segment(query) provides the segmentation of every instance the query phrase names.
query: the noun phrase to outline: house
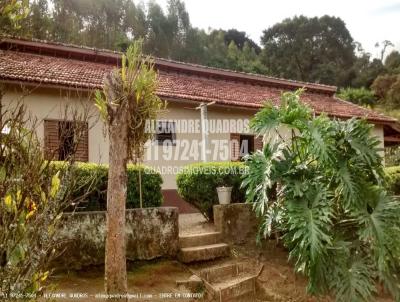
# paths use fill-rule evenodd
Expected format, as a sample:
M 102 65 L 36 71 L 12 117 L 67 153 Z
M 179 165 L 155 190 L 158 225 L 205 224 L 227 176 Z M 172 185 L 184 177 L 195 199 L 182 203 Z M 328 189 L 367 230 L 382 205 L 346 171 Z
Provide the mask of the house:
M 164 180 L 163 188 L 167 202 L 176 199 L 175 173 L 184 165 L 202 160 L 201 153 L 208 161 L 236 160 L 240 157 L 242 146 L 246 144 L 244 154 L 260 147 L 262 143 L 248 131 L 248 120 L 262 107 L 264 100 L 271 100 L 278 104 L 281 92 L 302 88 L 306 90 L 302 97 L 302 101 L 310 106 L 316 114 L 324 113 L 332 117 L 347 119 L 352 117 L 365 118 L 374 125 L 373 132 L 381 141 L 381 147 L 400 143 L 400 126 L 396 120 L 367 109 L 339 99 L 335 97 L 336 87 L 312 83 L 307 83 L 264 76 L 231 71 L 156 58 L 155 67 L 159 73 L 159 84 L 157 92 L 160 98 L 168 102 L 167 109 L 159 114 L 162 121 L 157 125 L 158 131 L 156 139 L 147 149 L 145 157 L 145 164 L 152 166 L 161 172 Z M 63 138 L 58 136 L 62 121 L 63 108 L 68 105 L 78 108 L 90 108 L 91 112 L 87 133 L 82 139 L 77 150 L 78 160 L 100 163 L 108 163 L 108 140 L 104 133 L 104 127 L 93 105 L 92 94 L 95 89 L 101 89 L 104 75 L 120 64 L 121 54 L 116 52 L 43 41 L 19 39 L 6 37 L 0 39 L 0 81 L 6 85 L 6 93 L 3 99 L 3 107 L 17 101 L 25 94 L 23 100 L 30 112 L 41 121 L 37 133 L 43 144 L 44 148 L 53 150 L 63 144 Z M 208 104 L 206 113 L 209 123 L 214 122 L 213 131 L 209 131 L 206 153 L 202 153 L 203 143 L 200 119 L 201 115 L 200 104 Z M 59 160 L 64 155 L 60 151 Z

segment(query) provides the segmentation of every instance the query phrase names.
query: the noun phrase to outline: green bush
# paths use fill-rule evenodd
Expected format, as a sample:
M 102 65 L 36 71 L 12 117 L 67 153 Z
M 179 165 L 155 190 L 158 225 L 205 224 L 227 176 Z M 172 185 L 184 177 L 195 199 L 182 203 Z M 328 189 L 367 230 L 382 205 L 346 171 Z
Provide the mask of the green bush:
M 71 210 L 75 208 L 78 211 L 91 211 L 106 210 L 107 192 L 108 166 L 91 163 L 76 163 L 76 169 L 74 172 L 74 182 L 72 195 L 77 197 L 87 193 L 85 200 L 75 207 L 71 206 Z M 127 174 L 128 181 L 127 188 L 127 199 L 126 208 L 136 208 L 140 207 L 139 192 L 138 172 L 142 170 L 142 183 L 143 207 L 157 207 L 161 205 L 163 200 L 161 189 L 162 179 L 160 174 L 148 167 L 142 166 L 128 165 Z M 50 163 L 56 167 L 56 169 L 61 170 L 65 168 L 65 162 L 55 162 Z
M 373 107 L 376 103 L 376 98 L 373 92 L 363 87 L 361 88 L 352 88 L 348 87 L 350 88 L 344 88 L 339 91 L 338 96 L 340 98 L 344 100 L 349 101 L 355 104 L 363 106 L 369 106 Z
M 231 202 L 235 203 L 240 202 L 244 202 L 245 191 L 240 188 L 242 175 L 246 169 L 243 163 L 239 162 L 212 162 L 208 163 L 197 163 L 186 166 L 177 176 L 177 185 L 179 195 L 186 201 L 195 206 L 208 220 L 213 220 L 213 205 L 218 203 L 218 197 L 216 187 L 224 185 L 233 187 L 232 192 L 232 198 Z
M 386 167 L 385 169 L 387 184 L 388 189 L 392 194 L 396 195 L 400 195 L 400 166 L 393 166 L 391 167 Z

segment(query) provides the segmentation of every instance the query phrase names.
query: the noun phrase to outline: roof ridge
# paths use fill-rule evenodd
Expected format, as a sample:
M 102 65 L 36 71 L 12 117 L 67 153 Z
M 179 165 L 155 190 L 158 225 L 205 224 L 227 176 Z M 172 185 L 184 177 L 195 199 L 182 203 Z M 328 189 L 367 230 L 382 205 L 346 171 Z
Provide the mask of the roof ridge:
M 91 50 L 95 52 L 103 52 L 113 54 L 118 54 L 122 56 L 123 52 L 100 48 L 92 47 L 84 45 L 80 45 L 71 43 L 60 42 L 58 41 L 48 40 L 18 36 L 3 34 L 4 35 L 0 35 L 1 41 L 5 38 L 7 39 L 24 41 L 28 42 L 32 42 L 51 45 L 68 47 L 80 49 Z
M 238 78 L 244 80 L 248 80 L 264 82 L 270 81 L 271 84 L 286 85 L 300 88 L 301 87 L 332 93 L 336 92 L 337 88 L 338 87 L 329 85 L 295 80 L 259 74 L 214 67 L 193 63 L 179 61 L 166 58 L 162 58 L 153 56 L 156 64 L 167 66 L 173 64 L 173 68 L 189 69 L 190 67 L 194 71 L 208 73 L 214 73 L 221 76 Z M 122 52 L 105 49 L 97 48 L 81 45 L 31 38 L 7 35 L 0 36 L 0 42 L 2 42 L 18 44 L 18 42 L 26 42 L 37 43 L 42 45 L 46 45 L 64 47 L 72 49 L 89 51 L 93 52 L 93 55 L 99 55 L 110 56 L 114 59 L 116 59 L 123 54 Z
M 157 57 L 153 57 L 159 60 L 165 61 L 173 63 L 182 64 L 195 67 L 199 67 L 208 69 L 212 70 L 221 71 L 232 72 L 238 74 L 256 76 L 262 78 L 269 79 L 278 80 L 295 83 L 298 84 L 313 85 L 328 88 L 337 88 L 336 86 L 317 83 L 315 82 L 300 81 L 291 79 L 287 79 L 279 77 L 276 77 L 268 75 L 240 71 L 223 68 L 216 67 L 198 64 L 189 62 L 185 62 L 169 59 Z

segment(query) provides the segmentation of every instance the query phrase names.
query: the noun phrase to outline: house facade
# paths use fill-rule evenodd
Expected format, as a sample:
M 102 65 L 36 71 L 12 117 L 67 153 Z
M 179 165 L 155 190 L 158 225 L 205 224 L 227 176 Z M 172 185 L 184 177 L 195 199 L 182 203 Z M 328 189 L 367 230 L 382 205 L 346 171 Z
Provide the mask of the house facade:
M 155 66 L 159 74 L 159 85 L 156 93 L 168 106 L 158 114 L 161 121 L 156 123 L 157 132 L 156 139 L 147 145 L 144 163 L 155 168 L 162 174 L 164 182 L 163 189 L 170 198 L 176 198 L 176 188 L 175 177 L 180 168 L 188 164 L 205 160 L 210 161 L 223 161 L 238 160 L 241 156 L 262 146 L 261 140 L 251 134 L 248 128 L 248 122 L 267 100 L 279 105 L 279 98 L 282 92 L 305 88 L 302 101 L 310 106 L 316 114 L 324 113 L 334 118 L 346 119 L 354 117 L 366 119 L 374 125 L 373 134 L 381 140 L 381 147 L 396 144 L 400 141 L 400 127 L 397 120 L 342 100 L 335 97 L 336 87 L 312 83 L 306 83 L 231 71 L 155 58 Z M 59 129 L 68 119 L 65 107 L 73 108 L 88 115 L 87 131 L 78 146 L 77 155 L 78 160 L 99 163 L 108 163 L 109 150 L 108 139 L 93 100 L 93 92 L 97 89 L 101 89 L 104 76 L 114 68 L 120 65 L 121 53 L 49 42 L 8 38 L 1 38 L 0 43 L 0 82 L 6 86 L 6 92 L 2 101 L 3 108 L 23 101 L 31 115 L 38 119 L 37 133 L 45 149 L 55 150 L 61 144 L 64 138 L 59 137 Z M 201 104 L 206 105 L 208 127 L 207 146 L 203 147 L 204 138 L 202 135 Z

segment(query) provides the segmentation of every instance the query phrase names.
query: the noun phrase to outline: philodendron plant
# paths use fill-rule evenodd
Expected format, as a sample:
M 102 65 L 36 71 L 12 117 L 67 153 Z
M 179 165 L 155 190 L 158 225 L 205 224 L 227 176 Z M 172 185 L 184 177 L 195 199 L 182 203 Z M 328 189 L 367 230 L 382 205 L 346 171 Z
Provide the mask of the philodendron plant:
M 384 186 L 384 177 L 382 161 L 379 151 L 379 140 L 371 135 L 372 126 L 364 120 L 357 119 L 341 120 L 330 119 L 322 114 L 315 117 L 311 110 L 300 102 L 301 90 L 295 92 L 282 94 L 280 107 L 276 107 L 271 103 L 266 103 L 264 108 L 251 120 L 251 128 L 264 139 L 263 151 L 258 151 L 247 157 L 245 162 L 249 169 L 243 180 L 247 202 L 254 203 L 254 209 L 262 219 L 261 234 L 267 237 L 273 232 L 277 234 L 289 251 L 289 258 L 293 261 L 296 271 L 304 273 L 309 279 L 308 290 L 314 294 L 334 293 L 338 301 L 369 301 L 376 291 L 376 285 L 381 282 L 396 299 L 400 299 L 399 289 L 400 255 L 400 203 L 387 195 Z M 277 187 L 276 198 L 270 199 L 270 190 Z

